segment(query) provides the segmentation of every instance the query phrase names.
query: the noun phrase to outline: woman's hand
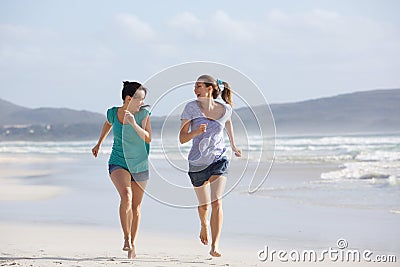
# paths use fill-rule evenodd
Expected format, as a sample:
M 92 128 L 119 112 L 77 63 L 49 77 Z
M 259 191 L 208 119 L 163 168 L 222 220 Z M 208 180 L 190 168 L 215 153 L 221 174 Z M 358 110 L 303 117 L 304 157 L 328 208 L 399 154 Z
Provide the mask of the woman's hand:
M 98 153 L 100 149 L 100 145 L 99 144 L 95 144 L 97 145 L 92 148 L 92 154 L 95 156 L 93 157 L 97 157 Z
M 193 130 L 189 132 L 190 126 L 190 120 L 181 120 L 181 128 L 179 134 L 179 140 L 181 144 L 183 144 L 193 139 L 193 138 L 206 132 L 207 128 L 207 124 L 200 124 L 198 128 L 194 129 L 191 129 Z
M 126 110 L 125 109 L 124 121 L 125 121 L 132 125 L 133 127 L 136 123 L 137 124 L 135 120 L 134 116 L 130 111 Z
M 92 155 L 93 153 L 94 157 L 97 157 L 98 153 L 100 149 L 100 147 L 106 137 L 109 133 L 113 125 L 106 120 L 101 131 L 101 133 L 99 139 L 97 143 L 92 149 Z
M 206 132 L 207 128 L 207 124 L 200 124 L 199 126 L 195 131 L 196 135 L 199 135 Z
M 242 156 L 242 152 L 241 149 L 236 148 L 236 146 L 232 146 L 232 148 L 231 146 L 232 150 L 234 153 L 236 157 L 241 157 Z

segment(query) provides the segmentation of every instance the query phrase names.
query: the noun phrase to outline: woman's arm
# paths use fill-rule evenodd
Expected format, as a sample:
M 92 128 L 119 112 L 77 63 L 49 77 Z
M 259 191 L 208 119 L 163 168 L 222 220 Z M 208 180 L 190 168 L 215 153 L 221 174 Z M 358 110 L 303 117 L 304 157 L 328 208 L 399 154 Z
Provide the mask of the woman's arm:
M 146 133 L 144 139 L 146 143 L 150 143 L 152 138 L 152 131 L 151 126 L 150 117 L 151 116 L 147 115 L 142 122 L 142 129 L 144 129 Z
M 101 145 L 104 140 L 109 133 L 112 127 L 112 123 L 111 125 L 108 121 L 106 121 L 103 126 L 99 139 L 97 143 L 92 149 L 92 155 L 93 153 L 94 157 L 97 157 Z
M 135 130 L 140 137 L 141 138 L 147 143 L 150 143 L 151 141 L 151 127 L 150 118 L 147 114 L 146 116 L 142 121 L 142 126 L 139 126 L 136 122 L 134 118 L 134 115 L 128 111 L 125 111 L 125 118 L 124 118 Z
M 235 144 L 234 137 L 233 127 L 231 119 L 230 119 L 226 121 L 225 125 L 231 146 L 232 150 L 237 157 L 241 157 L 242 153 L 240 149 L 237 148 Z
M 179 139 L 181 144 L 183 144 L 193 139 L 194 137 L 203 133 L 206 132 L 207 124 L 200 124 L 200 126 L 196 129 L 189 132 L 190 124 L 190 120 L 181 120 L 181 127 L 179 135 Z

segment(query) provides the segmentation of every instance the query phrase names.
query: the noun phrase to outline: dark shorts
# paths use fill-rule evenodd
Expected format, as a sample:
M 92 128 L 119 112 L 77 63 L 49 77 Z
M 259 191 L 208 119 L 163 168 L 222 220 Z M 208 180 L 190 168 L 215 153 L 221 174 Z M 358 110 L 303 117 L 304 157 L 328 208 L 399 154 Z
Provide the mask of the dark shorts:
M 149 170 L 137 173 L 131 173 L 130 171 L 131 177 L 131 181 L 139 182 L 146 181 L 149 179 Z M 119 169 L 123 169 L 129 172 L 129 170 L 125 168 L 118 165 L 110 164 L 109 165 L 109 174 L 110 174 L 115 170 Z
M 212 175 L 224 175 L 228 173 L 229 162 L 227 158 L 226 157 L 222 157 L 221 159 L 211 164 L 206 168 L 199 171 L 193 172 L 188 172 L 190 178 L 193 186 L 196 187 L 202 186 L 205 182 L 209 180 Z

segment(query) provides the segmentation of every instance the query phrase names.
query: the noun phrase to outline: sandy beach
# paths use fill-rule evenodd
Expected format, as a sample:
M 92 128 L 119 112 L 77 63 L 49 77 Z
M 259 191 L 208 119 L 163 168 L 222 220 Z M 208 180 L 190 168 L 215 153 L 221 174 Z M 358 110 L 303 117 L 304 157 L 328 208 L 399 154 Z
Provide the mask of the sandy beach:
M 118 219 L 118 196 L 107 176 L 106 167 L 107 156 L 103 155 L 96 161 L 88 155 L 73 157 L 59 157 L 38 155 L 34 157 L 19 155 L 1 155 L 0 240 L 0 266 L 112 266 L 116 265 L 147 266 L 283 266 L 291 263 L 296 266 L 323 265 L 362 265 L 366 262 L 355 263 L 326 258 L 318 262 L 295 262 L 286 255 L 286 262 L 278 258 L 259 260 L 259 252 L 267 246 L 270 251 L 315 250 L 318 254 L 330 248 L 338 250 L 338 240 L 343 239 L 347 244 L 346 249 L 365 251 L 370 250 L 375 255 L 395 255 L 399 260 L 400 242 L 399 215 L 386 210 L 347 205 L 334 199 L 327 201 L 323 196 L 327 194 L 325 184 L 320 185 L 320 173 L 338 167 L 327 164 L 307 164 L 275 163 L 260 192 L 250 195 L 246 192 L 246 178 L 224 198 L 224 226 L 220 245 L 223 257 L 213 259 L 208 253 L 209 247 L 201 245 L 198 239 L 198 218 L 195 209 L 170 207 L 146 195 L 142 208 L 142 219 L 137 244 L 137 258 L 129 261 L 122 249 L 122 236 Z M 233 161 L 230 170 L 232 174 L 240 172 L 240 162 Z M 369 266 L 396 265 L 396 263 L 376 263 L 368 262 Z M 159 178 L 154 170 L 151 178 L 155 182 Z M 162 166 L 160 161 L 156 166 Z
M 245 266 L 249 263 L 248 258 L 252 253 L 240 250 L 227 250 L 223 258 L 213 258 L 207 254 L 207 249 L 194 239 L 184 238 L 183 236 L 167 234 L 154 234 L 144 231 L 140 233 L 137 241 L 138 247 L 137 251 L 138 255 L 135 260 L 128 260 L 125 253 L 120 249 L 122 237 L 119 229 L 111 229 L 96 227 L 57 225 L 38 225 L 0 224 L 0 233 L 2 240 L 0 266 L 115 266 L 119 265 L 134 266 L 207 266 L 211 265 L 222 266 Z

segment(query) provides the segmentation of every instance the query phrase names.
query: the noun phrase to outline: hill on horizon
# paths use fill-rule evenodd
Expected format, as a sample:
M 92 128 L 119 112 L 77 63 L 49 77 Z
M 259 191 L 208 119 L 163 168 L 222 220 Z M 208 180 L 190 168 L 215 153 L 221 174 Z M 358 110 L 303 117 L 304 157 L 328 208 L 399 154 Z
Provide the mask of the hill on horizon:
M 270 106 L 272 110 L 277 128 L 281 133 L 289 133 L 293 132 L 302 133 L 318 133 L 341 132 L 345 133 L 358 132 L 381 132 L 400 131 L 400 89 L 382 89 L 342 94 L 331 97 L 327 97 L 286 104 L 274 104 Z
M 365 133 L 395 132 L 400 131 L 400 89 L 384 89 L 378 90 L 363 91 L 291 103 L 275 104 L 270 105 L 275 121 L 277 134 L 324 134 Z M 0 99 L 0 140 L 72 140 L 97 139 L 105 119 L 103 114 L 83 110 L 79 111 L 66 108 L 37 108 L 33 109 L 19 106 L 8 101 Z M 257 106 L 234 109 L 236 114 L 233 118 L 234 124 L 240 119 L 246 122 L 249 131 L 258 127 L 257 122 L 252 120 L 252 112 L 262 117 L 268 107 L 264 106 Z M 165 118 L 152 116 L 152 126 L 155 137 L 160 132 Z M 179 128 L 179 118 L 177 117 L 176 122 Z
M 59 124 L 88 123 L 94 123 L 96 124 L 102 121 L 104 122 L 105 116 L 101 114 L 94 112 L 83 110 L 80 111 L 66 108 L 50 108 L 46 107 L 36 108 L 28 108 L 17 105 L 5 100 L 0 99 L 0 125 L 13 125 L 36 124 Z
M 9 140 L 33 140 L 37 141 L 50 140 L 73 140 L 92 139 L 98 136 L 105 119 L 104 115 L 98 113 L 87 111 L 79 111 L 66 108 L 35 108 L 35 109 L 23 107 L 2 99 L 0 99 L 0 141 Z

